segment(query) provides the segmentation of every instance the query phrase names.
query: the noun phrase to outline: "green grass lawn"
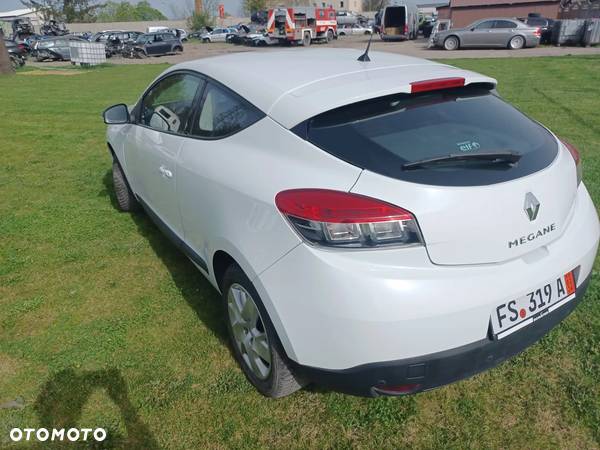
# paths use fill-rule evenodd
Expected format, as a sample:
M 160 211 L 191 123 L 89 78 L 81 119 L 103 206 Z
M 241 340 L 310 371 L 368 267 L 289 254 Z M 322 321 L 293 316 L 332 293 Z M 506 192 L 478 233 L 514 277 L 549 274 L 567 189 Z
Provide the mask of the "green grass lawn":
M 0 405 L 22 396 L 26 405 L 20 409 L 0 407 L 0 447 L 30 448 L 32 444 L 10 444 L 8 434 L 11 427 L 105 427 L 109 434 L 107 448 L 255 448 L 268 446 L 289 448 L 357 446 L 367 448 L 600 448 L 600 280 L 595 271 L 586 298 L 576 311 L 538 344 L 496 369 L 444 388 L 404 398 L 360 399 L 312 387 L 276 402 L 259 396 L 245 379 L 228 350 L 218 295 L 186 258 L 169 243 L 143 214 L 133 215 L 116 212 L 101 111 L 116 102 L 134 102 L 152 78 L 167 66 L 131 65 L 48 75 L 26 72 L 0 80 L 0 139 Z M 584 179 L 596 203 L 600 206 L 600 57 L 566 57 L 558 58 L 454 60 L 450 63 L 498 78 L 500 94 L 577 146 L 583 155 Z

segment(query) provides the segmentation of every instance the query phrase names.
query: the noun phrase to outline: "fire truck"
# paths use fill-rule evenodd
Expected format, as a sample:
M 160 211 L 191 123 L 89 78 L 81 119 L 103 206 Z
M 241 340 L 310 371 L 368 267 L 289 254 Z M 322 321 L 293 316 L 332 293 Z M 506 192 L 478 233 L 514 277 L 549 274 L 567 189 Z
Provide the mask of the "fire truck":
M 268 14 L 267 29 L 269 37 L 276 39 L 283 43 L 301 44 L 305 46 L 309 46 L 313 40 L 322 40 L 328 42 L 337 37 L 337 28 L 336 11 L 331 7 L 322 8 L 314 7 L 297 7 L 283 8 L 284 7 L 269 9 Z

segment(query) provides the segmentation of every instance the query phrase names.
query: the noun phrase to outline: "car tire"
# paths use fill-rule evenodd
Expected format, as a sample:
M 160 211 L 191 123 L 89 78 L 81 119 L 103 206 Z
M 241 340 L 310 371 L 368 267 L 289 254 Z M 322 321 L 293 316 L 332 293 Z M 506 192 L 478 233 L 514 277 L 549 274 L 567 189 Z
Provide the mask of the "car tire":
M 310 46 L 312 41 L 311 37 L 309 33 L 305 33 L 302 40 L 302 45 L 306 47 Z
M 332 41 L 334 38 L 334 34 L 332 30 L 330 29 L 329 29 L 326 34 L 326 39 L 328 43 Z
M 522 36 L 518 35 L 511 38 L 508 44 L 508 48 L 512 50 L 516 50 L 521 49 L 525 46 L 525 40 Z
M 179 46 L 178 46 L 174 48 L 174 52 L 176 53 L 180 53 L 183 52 L 183 48 Z
M 118 162 L 114 160 L 112 169 L 113 185 L 118 207 L 121 211 L 128 212 L 139 210 L 139 204 L 135 196 L 131 190 L 124 174 Z
M 338 36 L 344 36 L 347 34 L 344 32 L 340 32 L 339 31 Z
M 459 49 L 460 45 L 459 40 L 456 36 L 449 36 L 449 37 L 445 39 L 443 45 L 445 50 L 450 51 L 451 51 Z
M 258 294 L 252 283 L 242 270 L 237 264 L 232 264 L 226 271 L 221 285 L 228 332 L 235 357 L 246 377 L 257 390 L 266 397 L 277 398 L 289 395 L 303 387 L 304 383 L 292 371 L 273 326 Z M 257 341 L 265 344 L 259 352 L 264 352 L 262 356 L 254 349 Z

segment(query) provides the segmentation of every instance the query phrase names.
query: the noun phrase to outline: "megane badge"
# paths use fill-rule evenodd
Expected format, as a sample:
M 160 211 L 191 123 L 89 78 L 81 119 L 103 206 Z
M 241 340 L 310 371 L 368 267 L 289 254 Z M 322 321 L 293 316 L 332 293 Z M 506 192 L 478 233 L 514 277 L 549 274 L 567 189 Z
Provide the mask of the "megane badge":
M 540 203 L 536 197 L 530 192 L 528 192 L 525 197 L 524 210 L 528 217 L 530 221 L 535 221 L 538 215 L 540 207 Z

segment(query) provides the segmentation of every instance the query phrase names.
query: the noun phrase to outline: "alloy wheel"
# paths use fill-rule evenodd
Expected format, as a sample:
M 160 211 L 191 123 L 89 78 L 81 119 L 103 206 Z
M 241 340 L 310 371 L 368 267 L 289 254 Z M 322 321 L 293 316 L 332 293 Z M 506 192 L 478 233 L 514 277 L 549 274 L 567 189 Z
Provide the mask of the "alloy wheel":
M 512 38 L 510 42 L 510 47 L 513 49 L 519 49 L 523 47 L 524 45 L 524 39 L 520 36 L 516 36 Z
M 264 380 L 271 374 L 271 349 L 263 319 L 252 297 L 244 287 L 234 282 L 229 289 L 227 300 L 228 315 L 235 344 L 245 364 L 258 379 Z

